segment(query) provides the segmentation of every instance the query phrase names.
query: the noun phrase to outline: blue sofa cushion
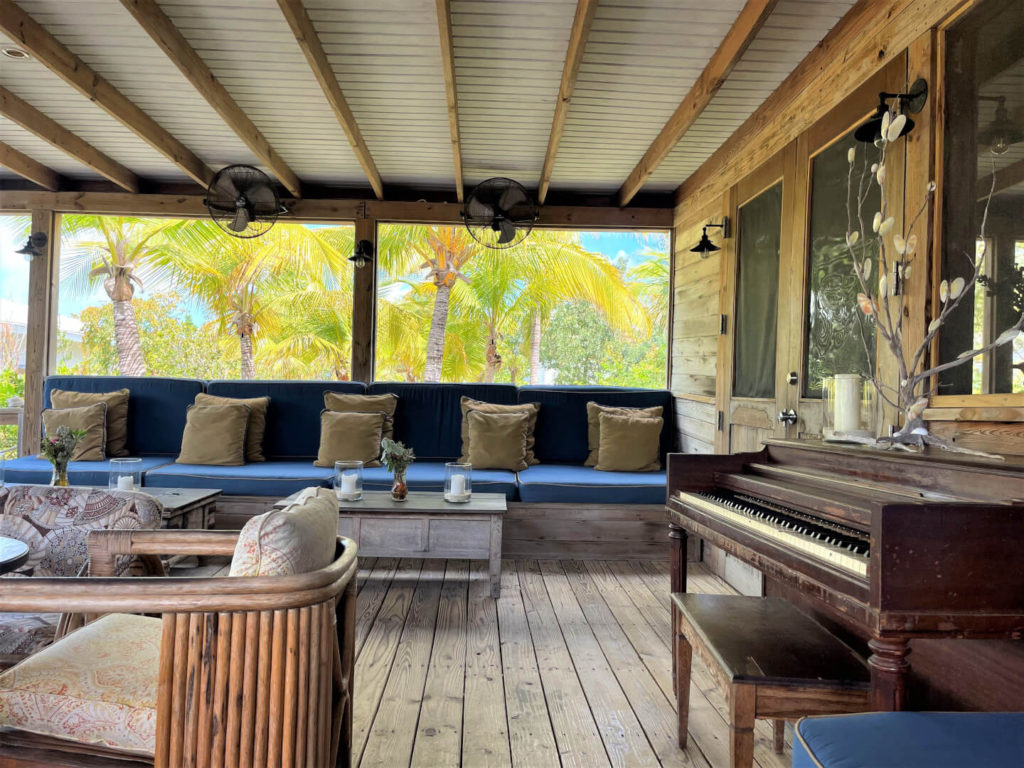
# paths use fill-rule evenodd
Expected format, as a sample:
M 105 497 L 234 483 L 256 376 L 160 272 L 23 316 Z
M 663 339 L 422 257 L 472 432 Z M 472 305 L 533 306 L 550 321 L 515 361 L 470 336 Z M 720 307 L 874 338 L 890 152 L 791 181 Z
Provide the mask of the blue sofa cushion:
M 366 394 L 366 385 L 360 382 L 322 381 L 217 380 L 209 382 L 206 390 L 209 394 L 224 397 L 246 398 L 270 396 L 263 444 L 265 456 L 270 460 L 305 459 L 313 460 L 318 454 L 320 435 L 320 414 L 324 407 L 324 392 L 330 391 L 354 394 Z
M 495 469 L 483 470 L 473 469 L 472 474 L 472 491 L 483 493 L 503 493 L 509 501 L 517 500 L 516 472 Z M 417 462 L 408 469 L 407 481 L 410 491 L 422 491 L 443 492 L 444 488 L 445 466 L 443 462 Z M 390 490 L 392 485 L 392 476 L 385 467 L 364 469 L 364 490 Z
M 578 465 L 541 464 L 518 472 L 519 497 L 522 502 L 545 503 L 649 504 L 664 504 L 666 496 L 666 475 L 665 471 L 653 472 L 606 472 Z
M 501 384 L 454 384 L 375 382 L 369 385 L 369 394 L 393 393 L 399 397 L 395 415 L 394 438 L 413 448 L 418 459 L 425 461 L 456 461 L 461 453 L 461 397 L 465 396 L 490 403 L 516 404 L 516 386 Z
M 333 478 L 333 468 L 314 467 L 310 461 L 270 461 L 237 466 L 221 466 L 178 464 L 174 463 L 164 465 L 145 474 L 144 486 L 168 488 L 212 488 L 221 489 L 225 495 L 240 495 L 269 496 L 282 498 L 310 486 L 330 486 Z
M 669 390 L 657 390 L 615 387 L 559 386 L 538 386 L 521 386 L 518 391 L 518 403 L 536 402 L 541 404 L 537 422 L 535 454 L 541 463 L 582 464 L 588 456 L 586 403 L 592 401 L 608 406 L 641 407 L 664 406 L 664 423 L 661 435 L 661 459 L 675 448 L 674 400 Z
M 793 749 L 793 768 L 967 768 L 1002 768 L 1021 765 L 1024 759 L 1024 713 L 978 713 L 893 712 L 807 718 L 797 723 Z
M 31 455 L 7 461 L 3 480 L 8 483 L 48 484 L 52 476 L 52 465 L 46 460 Z M 68 478 L 71 485 L 79 485 L 107 487 L 109 476 L 109 460 L 105 461 L 77 461 L 69 463 Z M 151 469 L 166 464 L 170 459 L 166 456 L 149 456 L 142 458 L 141 468 L 144 474 Z
M 50 392 L 53 388 L 81 392 L 106 392 L 123 388 L 130 389 L 128 416 L 128 451 L 131 456 L 160 455 L 176 456 L 179 452 L 186 418 L 186 409 L 205 386 L 201 380 L 157 377 L 72 376 L 49 376 L 44 383 L 44 407 L 51 407 Z

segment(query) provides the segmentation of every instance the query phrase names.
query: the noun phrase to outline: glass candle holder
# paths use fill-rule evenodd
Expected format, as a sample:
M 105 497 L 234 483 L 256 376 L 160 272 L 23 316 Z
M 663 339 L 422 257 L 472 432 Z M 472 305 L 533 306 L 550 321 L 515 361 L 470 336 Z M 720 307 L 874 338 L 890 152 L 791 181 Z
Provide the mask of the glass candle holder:
M 470 501 L 472 490 L 472 465 L 468 463 L 448 462 L 445 466 L 445 474 L 444 497 L 446 501 L 456 503 L 464 503 Z
M 335 461 L 334 487 L 337 497 L 341 501 L 357 501 L 362 499 L 363 489 L 363 474 L 364 462 L 357 460 Z
M 837 374 L 822 381 L 822 431 L 824 440 L 839 441 L 850 438 L 876 438 L 878 415 L 878 404 L 874 385 L 866 378 L 858 374 Z
M 108 488 L 112 490 L 133 491 L 142 487 L 142 460 L 138 458 L 116 458 L 109 461 L 110 466 Z

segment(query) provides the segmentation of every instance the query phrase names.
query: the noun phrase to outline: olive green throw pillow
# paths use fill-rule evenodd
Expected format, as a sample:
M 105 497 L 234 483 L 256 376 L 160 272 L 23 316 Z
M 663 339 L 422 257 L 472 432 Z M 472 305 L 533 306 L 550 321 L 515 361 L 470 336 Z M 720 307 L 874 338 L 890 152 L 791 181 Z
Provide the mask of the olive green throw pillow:
M 468 414 L 472 411 L 477 411 L 490 414 L 515 414 L 524 413 L 528 415 L 528 422 L 526 440 L 526 461 L 528 465 L 534 465 L 539 463 L 534 454 L 533 450 L 535 442 L 534 432 L 540 407 L 540 403 L 531 403 L 508 405 L 497 404 L 480 401 L 464 396 L 460 400 L 462 415 L 461 433 L 462 443 L 462 451 L 460 462 L 470 462 L 471 444 L 472 443 L 469 428 Z
M 45 435 L 49 437 L 55 434 L 59 426 L 66 426 L 72 430 L 84 430 L 85 434 L 78 442 L 71 458 L 72 461 L 103 461 L 107 458 L 105 453 L 106 435 L 106 421 L 107 403 L 97 402 L 91 405 L 69 408 L 43 410 L 42 417 Z
M 270 396 L 247 398 L 232 398 L 201 393 L 196 395 L 195 405 L 225 405 L 236 404 L 248 406 L 250 410 L 247 431 L 245 453 L 245 462 L 261 462 L 266 461 L 262 451 L 262 445 L 265 432 L 267 411 L 270 403 Z
M 106 434 L 105 457 L 124 457 L 130 455 L 127 448 L 128 426 L 129 389 L 125 388 L 109 392 L 94 393 L 55 389 L 50 391 L 50 400 L 54 409 L 77 408 L 102 403 L 106 403 Z
M 191 405 L 187 410 L 186 424 L 182 439 L 181 451 L 175 462 L 185 464 L 231 466 L 244 465 L 247 429 L 250 417 L 250 407 L 240 404 L 220 405 Z
M 656 471 L 661 469 L 659 454 L 660 450 L 660 437 L 663 425 L 663 418 L 634 415 L 620 415 L 606 412 L 600 414 L 600 439 L 596 469 L 602 471 L 628 471 L 637 472 Z
M 508 413 L 490 413 L 478 410 L 470 410 L 467 415 L 467 427 L 469 435 L 469 448 L 468 461 L 476 469 L 502 469 L 514 471 L 521 471 L 527 469 L 527 442 L 531 418 L 528 412 Z
M 600 438 L 600 424 L 599 417 L 601 413 L 610 413 L 622 416 L 630 416 L 635 415 L 654 418 L 663 416 L 663 406 L 654 406 L 645 408 L 618 406 L 609 406 L 601 405 L 595 402 L 587 402 L 588 430 L 588 446 L 589 454 L 585 462 L 584 466 L 596 466 L 598 462 L 598 453 Z
M 347 412 L 324 410 L 321 414 L 321 431 L 318 455 L 315 466 L 333 468 L 336 461 L 351 460 L 363 461 L 365 467 L 380 467 L 381 444 L 385 426 L 388 420 L 386 413 L 381 412 L 373 413 Z
M 383 438 L 393 439 L 394 417 L 399 399 L 397 395 L 391 393 L 372 395 L 365 395 L 331 392 L 324 392 L 324 406 L 328 411 L 357 413 L 384 413 L 387 417 L 384 425 Z

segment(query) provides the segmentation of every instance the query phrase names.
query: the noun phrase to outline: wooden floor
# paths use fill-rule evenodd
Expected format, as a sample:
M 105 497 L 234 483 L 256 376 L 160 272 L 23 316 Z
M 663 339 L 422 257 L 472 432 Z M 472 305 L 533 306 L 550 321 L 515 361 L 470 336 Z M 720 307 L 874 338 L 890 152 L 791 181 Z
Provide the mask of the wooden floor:
M 666 563 L 642 561 L 504 561 L 501 598 L 489 598 L 485 563 L 460 561 L 361 559 L 359 579 L 353 766 L 374 766 L 521 766 L 525 768 L 552 766 L 728 766 L 727 703 L 700 662 L 695 660 L 691 697 L 690 738 L 686 751 L 677 748 L 675 707 L 671 684 L 669 576 Z M 758 722 L 755 761 L 762 768 L 784 768 L 792 757 L 773 753 L 769 725 Z M 692 563 L 689 585 L 692 591 L 727 592 L 731 588 Z

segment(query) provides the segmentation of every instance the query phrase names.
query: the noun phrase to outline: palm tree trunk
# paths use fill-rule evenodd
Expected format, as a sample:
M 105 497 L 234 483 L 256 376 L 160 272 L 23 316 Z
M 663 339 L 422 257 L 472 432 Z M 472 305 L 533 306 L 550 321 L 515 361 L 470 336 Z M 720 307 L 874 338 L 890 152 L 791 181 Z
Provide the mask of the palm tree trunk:
M 449 308 L 451 285 L 441 284 L 437 286 L 426 350 L 426 363 L 424 373 L 424 382 L 440 382 L 442 371 L 445 337 Z
M 255 371 L 252 340 L 251 334 L 245 333 L 239 335 L 240 340 L 241 360 L 241 379 L 251 379 L 255 378 Z
M 541 330 L 541 318 L 539 312 L 534 312 L 532 320 L 529 367 L 529 383 L 532 385 L 540 384 L 540 356 Z
M 130 376 L 144 376 L 146 371 L 134 308 L 130 300 L 113 300 L 114 325 L 115 339 L 117 351 L 119 371 L 121 375 Z
M 493 329 L 490 329 L 490 339 L 486 351 L 486 364 L 484 372 L 484 382 L 489 383 L 493 383 L 497 372 L 502 363 L 502 359 L 497 350 L 496 341 L 496 335 Z

